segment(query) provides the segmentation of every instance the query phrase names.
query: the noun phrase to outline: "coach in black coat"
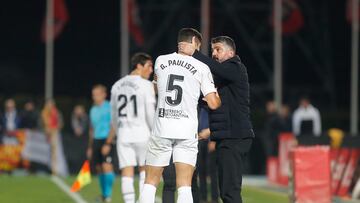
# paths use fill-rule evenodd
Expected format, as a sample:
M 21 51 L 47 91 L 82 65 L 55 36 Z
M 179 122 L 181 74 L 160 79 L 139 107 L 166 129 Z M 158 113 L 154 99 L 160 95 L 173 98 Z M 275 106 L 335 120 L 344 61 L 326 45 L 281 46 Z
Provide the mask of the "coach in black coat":
M 212 39 L 211 43 L 212 49 L 212 59 L 193 49 L 190 43 L 179 43 L 179 49 L 208 65 L 214 76 L 215 84 L 217 86 L 219 95 L 222 101 L 222 106 L 216 110 L 210 111 L 209 118 L 211 135 L 210 139 L 216 141 L 216 149 L 218 166 L 220 195 L 224 203 L 242 203 L 241 190 L 243 162 L 244 157 L 250 149 L 254 135 L 250 118 L 250 110 L 249 87 L 247 71 L 245 66 L 241 61 L 239 56 L 235 55 L 236 51 L 235 42 L 229 37 L 225 36 L 221 36 Z

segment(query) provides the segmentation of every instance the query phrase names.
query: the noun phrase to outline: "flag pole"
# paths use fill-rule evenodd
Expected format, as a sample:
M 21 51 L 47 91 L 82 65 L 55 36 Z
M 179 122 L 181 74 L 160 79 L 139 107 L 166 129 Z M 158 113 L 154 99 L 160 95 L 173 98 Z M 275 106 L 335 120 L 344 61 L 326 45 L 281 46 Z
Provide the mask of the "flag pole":
M 54 11 L 54 0 L 47 0 L 46 13 L 46 56 L 45 63 L 46 67 L 45 72 L 45 99 L 52 99 L 53 97 L 53 82 L 54 62 Z
M 282 0 L 274 0 L 274 53 L 274 76 L 273 80 L 274 86 L 274 98 L 277 109 L 279 109 L 282 104 L 282 22 L 281 24 L 282 18 Z
M 201 0 L 201 31 L 203 39 L 203 42 L 201 48 L 201 52 L 206 55 L 210 54 L 209 53 L 209 36 L 210 28 L 209 30 L 210 24 L 210 0 Z
M 129 38 L 128 19 L 128 1 L 130 0 L 121 0 L 121 26 L 120 30 L 121 40 L 120 46 L 121 48 L 121 52 L 120 71 L 120 75 L 121 77 L 125 76 L 128 72 L 129 68 Z
M 352 14 L 352 39 L 351 43 L 352 45 L 351 72 L 351 99 L 350 120 L 351 120 L 350 133 L 354 135 L 358 133 L 358 126 L 359 100 L 358 96 L 359 87 L 358 89 L 359 81 L 359 46 L 359 0 L 352 0 L 352 6 L 351 4 Z

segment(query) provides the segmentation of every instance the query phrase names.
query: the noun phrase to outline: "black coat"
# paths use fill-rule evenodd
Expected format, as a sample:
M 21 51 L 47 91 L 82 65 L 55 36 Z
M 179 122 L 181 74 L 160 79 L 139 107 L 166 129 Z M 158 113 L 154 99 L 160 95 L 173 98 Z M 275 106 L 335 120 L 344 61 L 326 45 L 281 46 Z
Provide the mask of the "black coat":
M 222 106 L 215 110 L 210 110 L 209 118 L 211 135 L 212 140 L 251 138 L 255 136 L 252 127 L 250 119 L 250 113 L 249 84 L 246 66 L 240 60 L 239 56 L 235 56 L 221 63 L 219 63 L 213 59 L 210 58 L 197 51 L 194 52 L 193 57 L 208 65 L 214 77 L 214 81 L 222 102 Z

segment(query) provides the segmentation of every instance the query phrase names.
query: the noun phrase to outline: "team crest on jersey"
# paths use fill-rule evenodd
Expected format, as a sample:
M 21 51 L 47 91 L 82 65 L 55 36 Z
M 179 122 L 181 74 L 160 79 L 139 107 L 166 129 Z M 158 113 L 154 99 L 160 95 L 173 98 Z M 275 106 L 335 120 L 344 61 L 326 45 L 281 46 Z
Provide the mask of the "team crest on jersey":
M 157 115 L 161 118 L 165 117 L 164 116 L 164 110 L 166 109 L 162 108 L 159 108 L 159 115 Z

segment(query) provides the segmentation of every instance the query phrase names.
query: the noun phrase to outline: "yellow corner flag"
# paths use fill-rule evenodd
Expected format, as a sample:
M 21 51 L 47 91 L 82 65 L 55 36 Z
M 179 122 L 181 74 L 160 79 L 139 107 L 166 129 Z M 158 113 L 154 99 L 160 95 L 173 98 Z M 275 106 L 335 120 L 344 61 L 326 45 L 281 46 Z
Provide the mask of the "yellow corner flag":
M 90 166 L 88 159 L 87 161 L 85 161 L 77 177 L 75 182 L 73 184 L 71 190 L 72 192 L 76 192 L 80 190 L 80 189 L 86 185 L 91 183 L 91 179 Z

